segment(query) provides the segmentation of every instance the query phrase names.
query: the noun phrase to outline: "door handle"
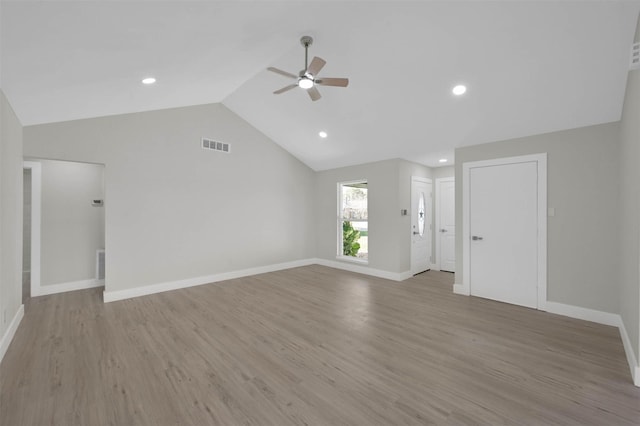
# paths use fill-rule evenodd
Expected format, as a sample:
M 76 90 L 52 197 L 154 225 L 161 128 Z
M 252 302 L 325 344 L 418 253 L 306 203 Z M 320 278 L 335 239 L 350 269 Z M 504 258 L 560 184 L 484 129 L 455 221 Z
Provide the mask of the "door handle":
M 471 240 L 472 239 L 474 241 L 479 241 L 483 240 L 483 237 L 477 236 L 472 236 Z
M 413 235 L 419 235 L 419 232 L 415 231 L 413 231 Z
M 446 229 L 441 229 L 440 232 L 443 233 L 448 232 Z

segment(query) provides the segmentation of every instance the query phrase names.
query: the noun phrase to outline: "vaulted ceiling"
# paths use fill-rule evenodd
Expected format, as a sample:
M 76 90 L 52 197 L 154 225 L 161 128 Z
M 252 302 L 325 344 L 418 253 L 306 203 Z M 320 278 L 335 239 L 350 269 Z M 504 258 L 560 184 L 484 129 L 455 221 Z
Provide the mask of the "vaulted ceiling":
M 402 158 L 437 167 L 439 158 L 453 159 L 453 150 L 457 147 L 620 120 L 631 46 L 640 7 L 640 1 L 502 1 L 439 2 L 393 1 L 262 1 L 229 2 L 85 1 L 1 1 L 1 85 L 24 126 L 28 125 L 216 102 L 224 104 L 313 169 L 318 170 L 392 158 Z M 270 65 L 296 74 L 304 66 L 304 51 L 298 40 L 307 33 L 316 39 L 309 52 L 328 61 L 320 76 L 350 78 L 349 88 L 320 87 L 323 98 L 313 103 L 299 87 L 278 96 L 271 93 L 291 82 L 266 70 Z M 450 90 L 458 83 L 467 85 L 467 94 L 457 97 Z M 147 76 L 157 77 L 157 84 L 145 87 L 140 81 Z M 329 134 L 324 140 L 317 135 L 322 129 Z

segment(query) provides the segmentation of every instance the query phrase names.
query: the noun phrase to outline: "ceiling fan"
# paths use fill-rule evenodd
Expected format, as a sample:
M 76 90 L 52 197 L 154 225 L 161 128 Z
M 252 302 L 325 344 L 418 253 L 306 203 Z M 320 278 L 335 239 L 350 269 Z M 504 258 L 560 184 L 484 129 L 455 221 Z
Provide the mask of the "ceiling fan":
M 305 49 L 305 68 L 297 75 L 272 67 L 266 68 L 270 71 L 297 80 L 296 84 L 291 84 L 273 92 L 275 94 L 280 94 L 295 88 L 299 87 L 306 90 L 312 101 L 316 101 L 322 97 L 316 86 L 317 85 L 341 87 L 347 87 L 349 82 L 348 78 L 318 78 L 318 74 L 327 62 L 321 58 L 315 56 L 309 65 L 308 60 L 308 48 L 313 42 L 313 38 L 309 36 L 304 36 L 299 40 Z

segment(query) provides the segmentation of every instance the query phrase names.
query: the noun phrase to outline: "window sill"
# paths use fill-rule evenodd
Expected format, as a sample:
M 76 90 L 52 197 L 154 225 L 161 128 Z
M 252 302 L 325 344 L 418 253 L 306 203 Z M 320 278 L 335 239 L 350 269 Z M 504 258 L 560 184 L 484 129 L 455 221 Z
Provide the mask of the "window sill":
M 336 256 L 336 260 L 352 263 L 364 265 L 368 265 L 368 259 L 363 259 L 350 256 Z

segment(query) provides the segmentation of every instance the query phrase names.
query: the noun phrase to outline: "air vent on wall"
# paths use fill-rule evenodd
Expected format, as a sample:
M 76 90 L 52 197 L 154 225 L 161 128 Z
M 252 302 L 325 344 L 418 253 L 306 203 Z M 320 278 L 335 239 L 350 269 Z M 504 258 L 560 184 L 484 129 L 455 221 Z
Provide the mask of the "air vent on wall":
M 105 278 L 105 250 L 103 249 L 100 249 L 96 250 L 96 279 L 99 280 L 104 280 Z
M 630 64 L 630 69 L 633 70 L 640 69 L 640 42 L 636 42 L 638 43 L 634 43 L 631 47 Z
M 231 152 L 230 151 L 230 144 L 221 142 L 206 138 L 202 138 L 202 148 L 205 149 L 219 151 L 227 153 Z

